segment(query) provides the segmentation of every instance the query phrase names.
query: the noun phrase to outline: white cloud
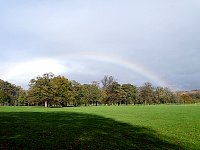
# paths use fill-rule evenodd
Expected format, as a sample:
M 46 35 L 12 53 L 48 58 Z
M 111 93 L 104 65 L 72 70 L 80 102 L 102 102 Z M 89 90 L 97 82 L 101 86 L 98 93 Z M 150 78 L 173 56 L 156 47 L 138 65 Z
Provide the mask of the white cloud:
M 50 59 L 39 59 L 35 60 L 18 63 L 14 63 L 10 64 L 8 68 L 4 68 L 4 72 L 1 76 L 0 78 L 4 79 L 5 80 L 19 82 L 24 82 L 28 83 L 29 82 L 31 78 L 37 77 L 38 75 L 42 75 L 45 73 L 51 72 L 57 74 L 59 74 L 63 72 L 70 72 L 70 68 L 68 68 L 58 61 Z

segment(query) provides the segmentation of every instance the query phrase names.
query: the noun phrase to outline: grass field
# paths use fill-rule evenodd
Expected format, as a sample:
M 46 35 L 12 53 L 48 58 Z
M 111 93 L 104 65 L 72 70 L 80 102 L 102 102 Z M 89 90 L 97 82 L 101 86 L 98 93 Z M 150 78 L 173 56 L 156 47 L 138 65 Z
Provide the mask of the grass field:
M 153 106 L 110 106 L 88 107 L 49 108 L 37 107 L 0 107 L 0 149 L 97 149 L 175 149 L 200 149 L 200 105 L 155 105 Z

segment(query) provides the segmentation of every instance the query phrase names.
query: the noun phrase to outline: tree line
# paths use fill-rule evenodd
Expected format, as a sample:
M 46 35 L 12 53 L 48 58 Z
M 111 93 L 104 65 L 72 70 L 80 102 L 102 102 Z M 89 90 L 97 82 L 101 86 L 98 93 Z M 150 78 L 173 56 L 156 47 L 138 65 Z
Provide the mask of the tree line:
M 101 105 L 130 105 L 143 104 L 147 105 L 154 104 L 182 103 L 191 103 L 200 102 L 200 93 L 194 93 L 192 94 L 180 92 L 172 92 L 169 88 L 161 87 L 154 87 L 150 82 L 144 83 L 140 88 L 130 83 L 126 84 L 122 84 L 118 83 L 116 79 L 112 76 L 104 76 L 100 82 L 94 81 L 90 84 L 81 84 L 78 82 L 73 80 L 71 81 L 63 76 L 56 76 L 52 73 L 47 73 L 43 75 L 30 80 L 29 85 L 29 89 L 25 90 L 20 87 L 4 81 L 0 79 L 0 105 L 12 105 L 35 106 L 55 107 L 78 106 L 85 106 L 92 105 L 96 106 Z

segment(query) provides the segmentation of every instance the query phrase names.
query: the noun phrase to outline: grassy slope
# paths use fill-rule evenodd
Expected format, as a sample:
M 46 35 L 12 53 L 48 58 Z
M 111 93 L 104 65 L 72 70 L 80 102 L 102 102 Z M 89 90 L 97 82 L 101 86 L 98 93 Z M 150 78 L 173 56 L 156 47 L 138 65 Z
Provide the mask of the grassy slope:
M 52 148 L 57 149 L 176 149 L 180 148 L 187 149 L 200 149 L 200 105 L 157 105 L 155 106 L 123 106 L 89 107 L 67 108 L 53 108 L 27 107 L 0 107 L 0 149 L 16 148 L 23 147 L 37 149 L 48 149 Z

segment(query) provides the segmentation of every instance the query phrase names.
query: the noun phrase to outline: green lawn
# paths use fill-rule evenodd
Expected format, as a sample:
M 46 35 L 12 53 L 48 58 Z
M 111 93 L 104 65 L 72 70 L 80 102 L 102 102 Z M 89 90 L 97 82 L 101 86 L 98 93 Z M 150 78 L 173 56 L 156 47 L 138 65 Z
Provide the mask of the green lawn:
M 110 106 L 88 107 L 49 108 L 37 107 L 0 107 L 0 149 L 97 149 L 167 149 L 200 149 L 200 105 L 156 105 L 154 106 Z

